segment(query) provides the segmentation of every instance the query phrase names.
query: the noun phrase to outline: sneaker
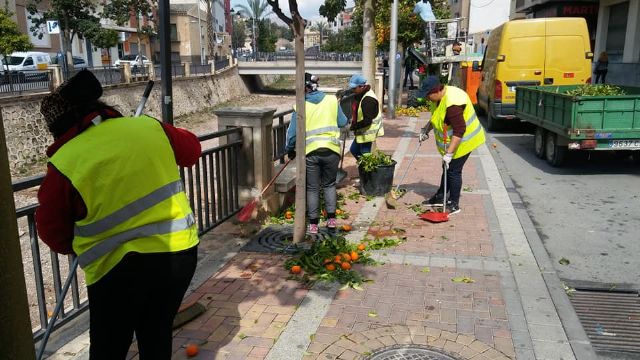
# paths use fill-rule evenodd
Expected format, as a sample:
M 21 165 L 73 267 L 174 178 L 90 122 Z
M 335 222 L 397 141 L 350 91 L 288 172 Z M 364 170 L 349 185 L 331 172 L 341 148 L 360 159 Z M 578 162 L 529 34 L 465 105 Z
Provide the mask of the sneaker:
M 437 195 L 434 195 L 430 198 L 429 199 L 422 202 L 422 205 L 429 206 L 443 206 L 443 199 L 442 195 L 435 194 Z
M 337 222 L 335 218 L 329 218 L 327 221 L 327 227 L 331 229 L 335 229 L 337 226 Z
M 309 234 L 318 234 L 319 230 L 318 224 L 309 224 L 309 226 L 308 230 Z
M 453 215 L 461 212 L 461 211 L 460 207 L 456 204 L 451 203 L 447 205 L 447 210 L 449 214 L 449 215 Z

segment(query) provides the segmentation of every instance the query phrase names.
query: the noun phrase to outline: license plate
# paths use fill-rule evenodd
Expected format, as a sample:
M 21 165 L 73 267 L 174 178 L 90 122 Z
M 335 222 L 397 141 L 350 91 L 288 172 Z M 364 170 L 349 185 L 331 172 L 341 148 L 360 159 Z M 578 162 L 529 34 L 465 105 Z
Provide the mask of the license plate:
M 610 140 L 609 143 L 609 148 L 618 149 L 640 149 L 640 140 Z

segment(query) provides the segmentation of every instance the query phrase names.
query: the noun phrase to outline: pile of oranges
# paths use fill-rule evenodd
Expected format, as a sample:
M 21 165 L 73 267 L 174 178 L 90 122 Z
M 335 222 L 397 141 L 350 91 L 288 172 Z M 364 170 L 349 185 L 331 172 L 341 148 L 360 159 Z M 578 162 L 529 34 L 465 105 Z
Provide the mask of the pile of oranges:
M 366 250 L 366 246 L 363 242 L 356 247 L 356 250 L 352 250 L 348 252 L 339 253 L 330 258 L 325 258 L 322 263 L 327 272 L 332 272 L 338 269 L 341 269 L 346 271 L 351 270 L 352 264 L 357 262 L 361 257 L 361 252 Z M 290 267 L 290 272 L 293 274 L 298 274 L 302 273 L 303 267 L 297 264 Z

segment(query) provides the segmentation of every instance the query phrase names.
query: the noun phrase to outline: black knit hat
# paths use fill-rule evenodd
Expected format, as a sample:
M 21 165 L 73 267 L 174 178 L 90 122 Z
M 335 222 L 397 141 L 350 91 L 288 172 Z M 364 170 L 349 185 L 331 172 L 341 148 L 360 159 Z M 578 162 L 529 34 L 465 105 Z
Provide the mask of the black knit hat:
M 62 84 L 48 95 L 43 98 L 40 110 L 50 130 L 56 127 L 56 123 L 60 123 L 65 116 L 69 116 L 77 108 L 81 107 L 86 104 L 97 100 L 102 96 L 103 92 L 102 85 L 90 71 L 86 70 L 82 70 Z

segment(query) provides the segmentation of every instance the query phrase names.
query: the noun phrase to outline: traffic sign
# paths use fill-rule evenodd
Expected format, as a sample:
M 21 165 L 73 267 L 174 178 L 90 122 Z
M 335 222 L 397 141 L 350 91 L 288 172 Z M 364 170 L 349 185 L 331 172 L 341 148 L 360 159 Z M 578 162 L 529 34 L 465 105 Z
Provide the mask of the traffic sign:
M 47 29 L 49 34 L 60 34 L 60 30 L 59 23 L 57 20 L 48 20 L 47 23 Z

